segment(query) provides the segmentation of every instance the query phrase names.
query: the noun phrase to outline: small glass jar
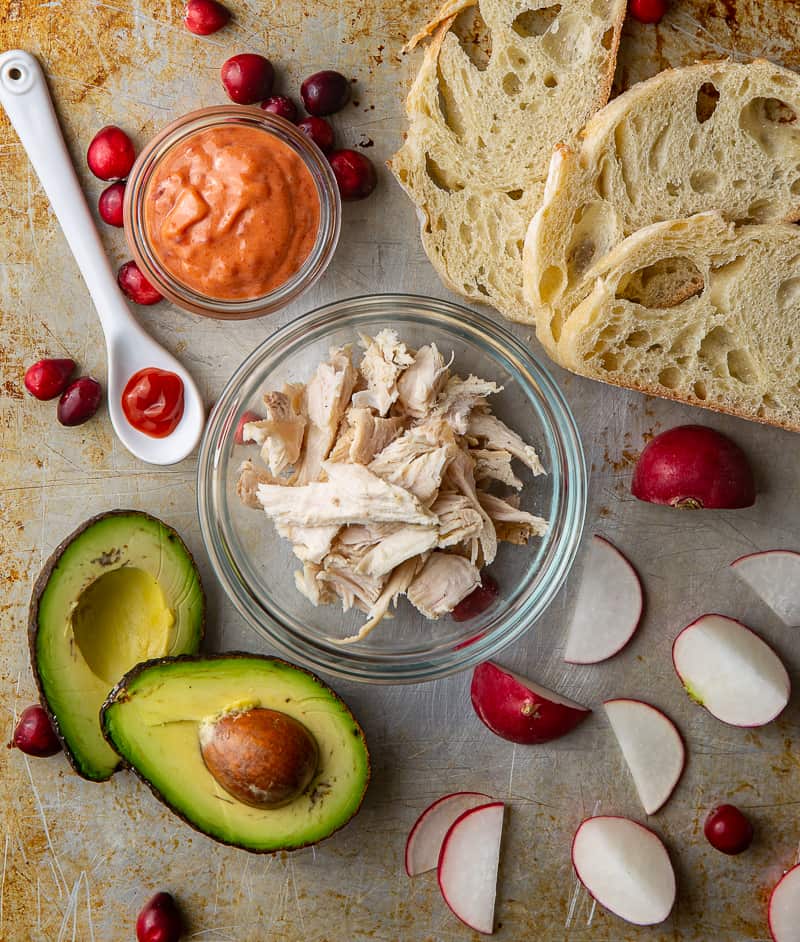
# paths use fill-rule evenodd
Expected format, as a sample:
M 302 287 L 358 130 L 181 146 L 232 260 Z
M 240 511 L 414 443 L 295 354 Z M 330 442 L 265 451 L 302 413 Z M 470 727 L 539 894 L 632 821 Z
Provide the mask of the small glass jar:
M 229 105 L 207 108 L 188 113 L 167 126 L 147 144 L 131 170 L 126 187 L 124 203 L 124 229 L 133 257 L 145 277 L 171 302 L 193 313 L 219 319 L 248 319 L 275 312 L 294 300 L 316 282 L 328 266 L 338 242 L 341 218 L 341 201 L 335 177 L 327 160 L 320 150 L 289 121 L 259 108 Z M 260 129 L 282 142 L 298 155 L 310 174 L 319 199 L 319 225 L 315 242 L 309 254 L 297 271 L 275 289 L 259 297 L 229 300 L 204 296 L 182 282 L 161 263 L 149 237 L 145 214 L 149 183 L 160 163 L 174 147 L 199 132 L 218 127 L 232 125 Z

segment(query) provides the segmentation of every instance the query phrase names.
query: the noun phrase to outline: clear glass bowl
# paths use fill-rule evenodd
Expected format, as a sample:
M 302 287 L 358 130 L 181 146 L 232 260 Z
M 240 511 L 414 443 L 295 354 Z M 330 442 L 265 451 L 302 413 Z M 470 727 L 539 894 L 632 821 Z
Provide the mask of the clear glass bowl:
M 548 374 L 513 335 L 490 319 L 455 304 L 415 296 L 386 294 L 355 298 L 329 304 L 300 317 L 272 335 L 245 360 L 228 383 L 210 417 L 200 449 L 198 473 L 198 504 L 202 535 L 216 576 L 240 613 L 262 638 L 296 662 L 341 678 L 374 683 L 409 683 L 429 680 L 465 669 L 493 656 L 532 627 L 552 601 L 573 563 L 583 524 L 586 499 L 586 472 L 580 440 L 570 410 Z M 459 623 L 447 616 L 430 622 L 401 598 L 393 619 L 382 622 L 366 639 L 346 646 L 334 641 L 355 633 L 366 617 L 359 611 L 343 613 L 338 605 L 315 607 L 295 589 L 293 574 L 301 565 L 261 511 L 243 506 L 236 495 L 237 468 L 246 457 L 258 460 L 257 447 L 234 444 L 237 423 L 244 411 L 262 409 L 261 395 L 288 382 L 307 381 L 331 346 L 357 342 L 359 333 L 373 334 L 392 326 L 412 348 L 434 341 L 445 356 L 455 353 L 454 370 L 463 376 L 472 373 L 503 385 L 504 391 L 491 398 L 493 411 L 537 450 L 548 474 L 535 478 L 524 467 L 519 472 L 524 482 L 521 507 L 550 520 L 549 534 L 520 547 L 501 542 L 497 558 L 489 570 L 500 585 L 500 595 L 489 610 L 474 619 Z

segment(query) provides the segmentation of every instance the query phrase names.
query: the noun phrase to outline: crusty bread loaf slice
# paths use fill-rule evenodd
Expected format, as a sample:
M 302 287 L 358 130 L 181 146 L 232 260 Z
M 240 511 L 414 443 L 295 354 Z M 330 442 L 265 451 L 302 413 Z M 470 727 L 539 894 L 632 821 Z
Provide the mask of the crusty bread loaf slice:
M 406 142 L 390 162 L 390 167 L 419 210 L 423 247 L 447 286 L 471 299 L 491 304 L 510 318 L 526 320 L 522 290 L 522 247 L 528 223 L 540 201 L 553 147 L 559 140 L 571 140 L 590 115 L 608 100 L 626 0 L 449 0 L 427 31 L 433 34 L 406 102 L 409 127 Z
M 626 238 L 586 274 L 595 287 L 567 320 L 557 346 L 557 360 L 572 371 L 602 381 L 800 431 L 800 227 L 787 223 L 748 224 L 737 227 L 716 213 L 704 213 L 682 220 L 655 223 Z
M 538 338 L 551 354 L 556 352 L 564 321 L 592 286 L 585 272 L 625 236 L 659 220 L 683 218 L 699 212 L 717 210 L 730 220 L 759 222 L 800 219 L 800 74 L 760 59 L 748 64 L 720 61 L 666 71 L 629 89 L 589 120 L 578 148 L 559 146 L 553 155 L 543 203 L 532 221 L 524 248 L 525 295 L 535 312 Z

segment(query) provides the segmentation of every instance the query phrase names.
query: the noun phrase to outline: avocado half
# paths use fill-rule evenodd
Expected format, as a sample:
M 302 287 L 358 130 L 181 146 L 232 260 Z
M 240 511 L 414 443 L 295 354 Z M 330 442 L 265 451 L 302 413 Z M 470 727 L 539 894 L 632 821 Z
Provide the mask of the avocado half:
M 177 533 L 158 519 L 137 510 L 110 511 L 90 519 L 59 545 L 42 571 L 33 589 L 29 617 L 29 637 L 32 665 L 43 702 L 71 764 L 82 777 L 97 781 L 107 780 L 119 766 L 121 760 L 106 741 L 100 729 L 99 711 L 110 690 L 133 665 L 154 657 L 196 652 L 203 635 L 205 599 L 194 561 Z
M 135 666 L 110 694 L 101 711 L 102 728 L 109 742 L 159 799 L 194 828 L 219 842 L 262 853 L 296 849 L 318 842 L 345 825 L 356 814 L 362 802 L 370 775 L 369 755 L 363 731 L 342 699 L 315 675 L 277 658 L 236 652 L 204 657 L 164 658 Z M 202 720 L 235 711 L 243 711 L 257 707 L 279 711 L 302 723 L 317 742 L 319 753 L 317 769 L 306 789 L 289 804 L 264 810 L 239 802 L 220 786 L 207 768 L 201 754 L 199 733 Z

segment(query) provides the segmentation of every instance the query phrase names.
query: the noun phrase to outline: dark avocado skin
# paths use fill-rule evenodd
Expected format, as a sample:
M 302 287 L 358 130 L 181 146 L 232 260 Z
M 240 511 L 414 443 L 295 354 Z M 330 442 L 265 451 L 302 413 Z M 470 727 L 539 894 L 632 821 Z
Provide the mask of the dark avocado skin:
M 105 781 L 89 776 L 71 750 L 61 731 L 58 721 L 51 709 L 46 697 L 39 673 L 36 640 L 39 628 L 39 603 L 41 596 L 64 552 L 76 538 L 96 523 L 108 518 L 138 516 L 164 527 L 168 532 L 169 538 L 177 541 L 182 548 L 197 573 L 195 560 L 178 533 L 171 527 L 158 518 L 143 511 L 120 509 L 100 513 L 86 520 L 60 543 L 49 557 L 32 588 L 28 622 L 28 642 L 31 664 L 41 703 L 61 744 L 69 764 L 78 775 L 89 781 Z M 205 617 L 207 601 L 202 584 L 198 577 L 198 583 L 202 599 L 202 616 L 199 630 L 201 642 L 205 632 Z M 114 771 L 124 768 L 125 764 L 120 760 Z
M 308 675 L 324 688 L 331 698 L 344 706 L 349 714 L 365 749 L 367 766 L 367 774 L 357 807 L 350 818 L 323 839 L 326 840 L 349 823 L 361 807 L 372 774 L 371 759 L 363 730 L 341 697 L 312 672 L 278 657 L 236 651 L 207 655 L 185 655 L 152 659 L 136 665 L 119 681 L 109 694 L 101 709 L 101 729 L 106 740 L 115 748 L 106 725 L 106 711 L 113 703 L 125 701 L 129 683 L 148 667 L 180 662 L 202 662 L 235 659 L 259 660 L 268 663 L 277 663 Z M 249 853 L 265 855 L 299 850 L 322 841 L 311 841 L 283 850 L 261 850 L 248 847 L 243 848 L 234 842 L 225 840 L 217 836 L 212 837 L 198 827 L 179 810 L 172 805 L 152 783 L 126 762 L 126 767 L 143 782 L 157 799 L 192 829 L 219 843 L 245 850 Z

